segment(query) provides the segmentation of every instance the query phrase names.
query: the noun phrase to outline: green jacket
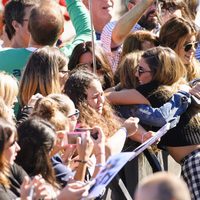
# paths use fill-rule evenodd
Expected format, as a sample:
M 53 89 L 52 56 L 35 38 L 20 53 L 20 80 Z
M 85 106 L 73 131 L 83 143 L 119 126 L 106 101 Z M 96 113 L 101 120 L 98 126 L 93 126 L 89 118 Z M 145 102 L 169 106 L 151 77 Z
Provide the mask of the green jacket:
M 91 39 L 91 30 L 89 14 L 87 10 L 82 4 L 80 0 L 66 0 L 67 6 L 68 11 L 70 15 L 70 18 L 74 26 L 76 33 L 76 35 L 73 41 L 69 44 L 64 47 L 61 48 L 61 52 L 62 50 L 66 56 L 70 56 L 72 52 L 74 47 L 78 44 L 85 41 L 90 41 Z M 9 74 L 13 74 L 17 79 L 19 79 L 26 64 L 29 58 L 33 51 L 28 48 L 11 48 L 9 49 L 2 49 L 0 52 L 0 70 L 8 72 Z

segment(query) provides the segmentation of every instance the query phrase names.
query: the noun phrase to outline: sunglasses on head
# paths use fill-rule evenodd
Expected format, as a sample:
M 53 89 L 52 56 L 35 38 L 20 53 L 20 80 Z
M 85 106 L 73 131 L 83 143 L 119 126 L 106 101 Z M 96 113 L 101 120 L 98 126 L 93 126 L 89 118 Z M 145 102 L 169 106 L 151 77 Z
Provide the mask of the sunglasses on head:
M 76 117 L 77 120 L 79 117 L 80 112 L 79 111 L 78 109 L 75 109 L 75 113 L 72 114 L 66 117 L 70 118 L 75 117 Z
M 196 50 L 198 46 L 198 42 L 191 42 L 193 43 L 189 43 L 184 46 L 184 51 L 187 52 L 190 50 L 192 49 L 190 48 L 194 48 Z
M 143 70 L 145 69 L 141 66 L 139 64 L 136 68 L 138 75 L 140 76 L 144 73 L 151 73 L 153 71 L 149 70 Z

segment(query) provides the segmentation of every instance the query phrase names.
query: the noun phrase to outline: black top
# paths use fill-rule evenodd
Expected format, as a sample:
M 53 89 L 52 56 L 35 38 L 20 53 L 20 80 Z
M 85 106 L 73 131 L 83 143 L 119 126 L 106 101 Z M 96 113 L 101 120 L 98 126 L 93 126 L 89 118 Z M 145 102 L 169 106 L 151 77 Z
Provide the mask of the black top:
M 176 127 L 173 128 L 166 133 L 161 139 L 158 146 L 160 147 L 167 146 L 176 147 L 183 146 L 187 146 L 191 145 L 200 144 L 200 117 L 196 119 L 195 117 L 196 122 L 191 122 L 191 119 L 194 114 L 200 112 L 200 109 L 194 106 L 195 105 L 190 105 L 186 111 L 186 112 L 181 115 L 180 120 Z M 157 82 L 153 81 L 152 82 L 138 87 L 137 90 L 147 98 L 150 102 L 153 108 L 154 107 L 159 107 L 161 106 L 168 101 L 169 101 L 170 96 L 167 100 L 161 93 L 154 93 L 156 89 L 157 89 L 159 85 Z M 156 131 L 157 131 L 157 128 L 151 126 L 151 130 Z
M 22 183 L 25 175 L 26 176 L 27 176 L 26 172 L 19 166 L 18 165 L 14 163 L 11 167 L 10 172 L 9 179 L 11 184 L 9 189 L 5 188 L 4 186 L 0 184 L 0 200 L 12 200 L 18 198 L 16 197 L 20 197 L 20 186 Z
M 69 181 L 69 179 L 74 177 L 74 172 L 64 164 L 63 163 L 61 158 L 59 154 L 54 155 L 51 159 L 51 161 L 53 166 L 53 170 L 54 168 L 56 178 L 59 184 L 63 187 L 65 187 L 66 186 L 68 181 Z
M 24 169 L 20 166 L 15 163 L 11 166 L 9 179 L 11 184 L 10 191 L 11 189 L 14 194 L 15 192 L 15 195 L 19 197 L 20 195 L 20 187 L 23 181 L 25 176 L 28 176 Z
M 17 198 L 17 197 L 10 189 L 6 189 L 1 183 L 0 185 L 0 200 L 13 200 Z

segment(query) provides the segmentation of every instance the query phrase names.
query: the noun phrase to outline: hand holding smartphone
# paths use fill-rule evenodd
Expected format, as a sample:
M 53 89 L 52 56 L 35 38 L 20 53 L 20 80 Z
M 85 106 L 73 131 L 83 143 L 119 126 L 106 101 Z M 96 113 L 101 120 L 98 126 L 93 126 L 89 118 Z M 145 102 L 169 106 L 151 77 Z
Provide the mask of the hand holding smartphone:
M 92 138 L 96 140 L 98 137 L 98 132 L 94 131 L 94 129 L 90 128 L 76 128 L 75 130 L 79 132 L 85 132 L 89 131 Z
M 84 140 L 84 135 L 86 134 L 86 130 L 85 132 L 73 131 L 75 132 L 67 132 L 67 136 L 68 144 L 77 144 L 77 137 L 80 137 L 82 141 L 83 138 Z

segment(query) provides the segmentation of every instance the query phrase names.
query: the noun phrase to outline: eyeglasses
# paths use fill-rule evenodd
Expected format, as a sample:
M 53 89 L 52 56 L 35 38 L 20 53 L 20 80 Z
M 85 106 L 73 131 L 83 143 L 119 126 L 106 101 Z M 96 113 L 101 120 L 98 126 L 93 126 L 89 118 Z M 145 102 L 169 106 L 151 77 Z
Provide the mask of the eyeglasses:
M 141 66 L 139 64 L 136 68 L 136 70 L 139 76 L 140 76 L 144 73 L 150 73 L 153 71 L 149 70 L 143 70 L 145 69 Z
M 75 113 L 72 114 L 66 117 L 70 118 L 75 117 L 77 120 L 79 117 L 79 115 L 80 113 L 78 109 L 75 109 Z
M 196 50 L 198 46 L 198 42 L 193 42 L 189 43 L 185 45 L 184 46 L 184 51 L 187 52 L 191 50 L 191 48 L 194 48 Z

